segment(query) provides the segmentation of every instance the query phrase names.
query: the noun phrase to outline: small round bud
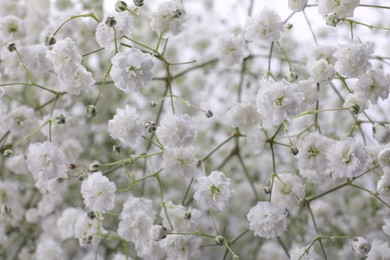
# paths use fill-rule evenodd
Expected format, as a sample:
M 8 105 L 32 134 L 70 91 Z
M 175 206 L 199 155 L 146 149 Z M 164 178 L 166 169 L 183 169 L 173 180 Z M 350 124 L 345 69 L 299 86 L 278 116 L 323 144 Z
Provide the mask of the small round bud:
M 12 52 L 16 50 L 16 46 L 15 43 L 12 43 L 8 45 L 7 48 L 10 52 Z
M 272 189 L 270 188 L 272 187 L 266 186 L 263 188 L 263 192 L 267 195 L 271 194 Z
M 96 213 L 93 211 L 91 211 L 87 213 L 87 218 L 91 220 L 92 220 L 96 218 Z
M 3 214 L 10 215 L 12 211 L 10 207 L 6 204 L 2 204 L 0 207 L 0 214 Z
M 352 249 L 356 252 L 364 256 L 365 256 L 369 253 L 371 249 L 371 245 L 369 241 L 363 237 L 354 237 L 352 243 Z
M 165 238 L 166 238 L 167 234 L 168 233 L 166 228 L 160 225 L 153 225 L 150 230 L 150 232 L 149 234 L 151 239 L 153 239 L 155 241 L 159 241 Z
M 87 233 L 84 233 L 81 238 L 82 245 L 83 244 L 91 244 L 92 240 L 93 237 L 91 237 L 93 236 Z
M 85 110 L 88 117 L 92 118 L 96 116 L 97 114 L 97 110 L 96 106 L 92 105 L 88 105 L 90 106 L 87 106 L 86 110 Z
M 286 25 L 286 29 L 289 30 L 291 30 L 293 28 L 293 24 L 289 23 Z
M 45 41 L 45 45 L 50 46 L 55 44 L 56 43 L 56 39 L 55 39 L 54 35 L 47 35 Z
M 285 76 L 285 78 L 288 82 L 292 83 L 296 81 L 298 78 L 298 74 L 293 71 L 289 71 Z
M 100 163 L 98 161 L 94 161 L 90 163 L 88 167 L 88 171 L 93 172 L 99 171 L 98 170 L 100 166 Z
M 11 149 L 7 149 L 3 152 L 3 156 L 6 157 L 10 157 L 14 154 L 13 153 Z
M 134 4 L 134 5 L 139 7 L 143 6 L 144 2 L 144 0 L 133 0 Z
M 215 241 L 217 245 L 222 246 L 224 244 L 224 240 L 225 240 L 223 236 L 217 236 L 216 238 L 215 236 Z
M 149 121 L 145 123 L 145 127 L 148 131 L 149 133 L 153 133 L 155 132 L 157 128 L 157 124 L 153 121 Z
M 128 7 L 126 2 L 122 1 L 117 1 L 115 5 L 115 9 L 117 12 L 121 12 L 126 11 Z
M 184 10 L 177 9 L 173 11 L 172 14 L 172 18 L 176 18 L 177 19 L 181 17 L 182 15 Z
M 157 106 L 157 103 L 155 101 L 151 101 L 149 105 L 150 105 L 151 108 L 153 108 Z
M 289 150 L 291 154 L 296 155 L 300 152 L 299 151 L 297 147 L 295 146 L 290 146 Z
M 205 113 L 205 115 L 207 118 L 211 118 L 213 116 L 213 112 L 211 110 L 207 110 Z
M 58 183 L 62 183 L 65 179 L 66 178 L 60 177 L 56 179 L 57 184 Z
M 192 216 L 191 212 L 187 211 L 185 211 L 184 214 L 184 219 L 186 220 L 190 220 Z
M 340 19 L 338 15 L 335 13 L 331 13 L 326 15 L 325 14 L 326 23 L 327 25 L 335 27 L 340 23 Z
M 304 198 L 302 198 L 298 200 L 298 205 L 301 207 L 305 207 L 307 204 L 307 200 Z
M 115 152 L 120 153 L 121 151 L 121 145 L 119 144 L 114 144 L 113 147 L 113 152 Z
M 360 106 L 356 104 L 354 104 L 349 107 L 349 111 L 354 115 L 358 114 L 360 110 Z
M 59 124 L 65 124 L 66 122 L 66 117 L 62 114 L 59 115 L 55 118 L 57 122 L 57 124 L 61 125 Z
M 105 21 L 105 24 L 110 27 L 114 27 L 116 25 L 116 21 L 114 17 L 107 17 Z
M 71 163 L 70 165 L 69 163 L 69 167 L 72 171 L 73 170 L 77 167 L 75 164 Z

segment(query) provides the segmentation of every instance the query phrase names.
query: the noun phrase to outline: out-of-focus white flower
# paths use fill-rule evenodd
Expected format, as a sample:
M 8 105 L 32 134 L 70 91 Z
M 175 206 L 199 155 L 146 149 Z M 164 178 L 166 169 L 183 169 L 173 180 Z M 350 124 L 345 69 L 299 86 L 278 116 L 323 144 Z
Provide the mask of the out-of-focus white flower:
M 248 102 L 246 103 L 237 103 L 232 106 L 227 113 L 227 122 L 231 127 L 248 128 L 253 127 L 259 125 L 261 116 L 257 113 L 257 109 L 256 104 L 253 103 L 255 102 Z
M 240 64 L 244 58 L 248 55 L 247 52 L 247 48 L 244 40 L 242 36 L 224 35 L 218 38 L 217 46 L 218 58 L 227 66 L 231 66 L 235 64 Z
M 115 193 L 116 189 L 115 183 L 111 182 L 106 176 L 103 176 L 101 172 L 95 172 L 90 174 L 87 179 L 82 182 L 81 189 L 81 193 L 84 200 L 84 205 L 85 203 L 87 209 L 92 211 L 105 212 L 114 208 L 115 197 Z
M 79 53 L 76 47 L 75 41 L 68 37 L 64 39 L 59 41 L 53 46 L 53 49 L 48 51 L 46 56 L 53 64 L 55 72 L 59 75 L 64 75 L 65 78 L 72 72 L 73 66 L 81 64 L 82 57 Z
M 15 138 L 23 138 L 30 133 L 32 129 L 38 128 L 38 119 L 33 108 L 26 106 L 22 105 L 10 111 L 6 115 L 4 119 L 5 123 L 3 127 L 7 130 L 9 130 L 12 137 Z
M 47 238 L 43 238 L 42 240 L 41 238 L 37 244 L 35 252 L 35 259 L 48 259 L 59 260 L 63 260 L 67 259 L 67 258 L 62 247 L 61 246 L 56 240 Z
M 172 235 L 159 242 L 161 248 L 165 251 L 167 260 L 186 259 L 201 259 L 201 253 L 200 246 L 202 242 L 201 238 L 196 236 L 180 235 Z
M 286 226 L 287 212 L 284 208 L 277 204 L 272 202 L 258 202 L 256 206 L 252 207 L 247 216 L 250 223 L 250 229 L 254 231 L 254 235 L 257 236 L 263 237 L 268 239 L 277 237 L 284 233 Z
M 80 65 L 76 65 L 74 66 L 70 66 L 69 69 L 69 74 L 65 75 L 60 74 L 58 75 L 59 83 L 60 83 L 59 87 L 61 91 L 76 95 L 78 95 L 82 92 L 88 93 L 91 89 L 91 86 L 94 85 L 95 81 L 93 77 L 91 72 L 87 71 L 84 66 Z
M 346 138 L 346 139 L 334 142 L 330 148 L 332 152 L 327 154 L 327 156 L 329 163 L 329 167 L 332 173 L 332 177 L 335 179 L 340 178 L 350 178 L 355 177 L 362 173 L 365 169 L 368 157 L 365 149 L 363 145 L 357 142 L 352 138 Z
M 366 98 L 360 95 L 358 95 L 355 93 L 352 93 L 348 94 L 344 102 L 343 107 L 351 109 L 353 107 L 359 110 L 358 111 L 353 113 L 355 114 L 364 112 L 368 107 L 368 102 Z
M 143 125 L 139 113 L 137 113 L 136 109 L 128 105 L 123 109 L 117 109 L 116 114 L 112 119 L 108 121 L 108 131 L 111 137 L 115 139 L 119 139 L 124 145 L 131 146 L 135 144 L 138 140 L 138 138 L 142 135 L 143 131 Z
M 325 83 L 333 79 L 335 75 L 336 72 L 332 64 L 329 64 L 327 60 L 323 59 L 319 59 L 321 60 L 311 62 L 307 64 L 308 70 L 313 81 L 317 83 Z
M 319 0 L 318 5 L 318 10 L 320 14 L 324 16 L 325 15 L 331 13 L 336 13 L 340 18 L 351 17 L 352 17 L 354 13 L 354 9 L 359 6 L 360 2 L 360 0 Z
M 199 176 L 200 171 L 197 167 L 198 160 L 194 157 L 194 149 L 191 145 L 187 147 L 169 148 L 164 151 L 163 158 L 163 165 L 164 171 L 168 175 L 166 176 L 179 174 L 179 175 L 189 179 Z
M 382 228 L 383 232 L 387 234 L 389 237 L 390 235 L 390 219 L 384 219 L 385 225 L 382 226 Z
M 371 243 L 371 249 L 367 255 L 367 256 L 366 260 L 372 260 L 385 259 L 389 259 L 390 253 L 390 248 L 387 241 L 383 241 L 376 239 L 374 239 Z
M 164 226 L 158 225 L 153 225 L 150 230 L 149 234 L 152 240 L 153 239 L 155 241 L 159 241 L 165 238 L 166 238 L 167 234 L 168 233 L 166 228 Z
M 390 168 L 384 168 L 384 174 L 383 174 L 378 182 L 377 187 L 377 191 L 380 196 L 390 197 Z
M 194 198 L 202 208 L 207 209 L 214 209 L 222 211 L 226 211 L 228 205 L 228 201 L 232 193 L 230 179 L 226 178 L 223 172 L 217 171 L 213 171 L 208 177 L 204 176 L 197 178 L 197 182 L 194 187 L 195 191 Z
M 253 127 L 248 131 L 246 139 L 248 146 L 253 150 L 254 154 L 258 155 L 262 153 L 264 149 L 267 140 L 267 136 L 263 129 L 259 127 Z
M 181 1 L 177 0 L 173 0 L 168 2 L 164 2 L 158 7 L 156 11 L 152 13 L 150 25 L 151 25 L 152 30 L 156 32 L 166 38 L 180 34 L 185 29 L 186 17 L 186 12 L 183 5 Z
M 354 88 L 355 93 L 362 98 L 367 99 L 373 104 L 377 104 L 379 98 L 383 99 L 387 99 L 389 95 L 390 79 L 389 75 L 382 70 L 378 69 L 374 69 L 376 70 L 371 70 L 363 74 L 359 79 Z
M 371 68 L 371 64 L 369 61 L 369 57 L 373 52 L 372 44 L 368 43 L 363 44 L 360 40 L 356 40 L 350 42 L 346 44 L 340 44 L 335 54 L 337 60 L 335 64 L 335 68 L 339 73 L 348 77 L 358 77 L 364 74 Z
M 49 182 L 56 181 L 57 178 L 66 176 L 67 170 L 65 159 L 65 155 L 63 153 L 58 147 L 51 143 L 47 141 L 43 143 L 36 143 L 30 144 L 28 149 L 27 160 L 27 166 L 34 178 L 36 182 L 36 187 L 43 193 L 47 191 L 52 191 Z
M 289 120 L 293 116 L 297 114 L 299 110 L 300 105 L 304 99 L 304 94 L 298 91 L 297 85 L 288 82 L 284 80 L 279 82 L 276 82 L 272 80 L 263 81 L 259 90 L 256 97 L 256 101 L 258 109 L 257 111 L 261 114 L 264 120 L 269 122 L 274 125 L 278 125 L 285 120 Z
M 160 125 L 157 129 L 156 133 L 160 141 L 164 146 L 171 147 L 183 147 L 191 145 L 196 138 L 197 134 L 197 126 L 196 122 L 193 118 L 186 114 L 181 114 L 179 115 L 175 114 L 173 115 L 169 115 L 162 119 Z
M 160 212 L 160 217 L 162 218 L 162 222 L 163 226 L 170 227 L 171 222 L 174 231 L 181 232 L 189 232 L 196 229 L 199 225 L 199 219 L 202 213 L 198 209 L 192 208 L 187 208 L 181 205 L 176 205 L 169 201 L 165 204 L 165 210 L 163 207 Z M 169 221 L 167 220 L 169 216 Z
M 384 168 L 389 167 L 390 169 L 390 148 L 384 148 L 378 155 L 378 161 L 381 167 Z
M 259 14 L 254 17 L 249 17 L 247 23 L 244 36 L 247 41 L 252 41 L 256 43 L 264 44 L 268 44 L 272 42 L 272 41 L 276 41 L 280 38 L 283 31 L 283 24 L 279 15 L 275 11 L 267 9 L 263 9 Z
M 369 241 L 363 237 L 354 237 L 352 243 L 352 248 L 353 250 L 361 255 L 366 256 L 369 252 L 371 248 L 371 245 Z
M 87 216 L 86 212 L 83 214 L 79 215 L 75 223 L 74 228 L 74 237 L 78 239 L 79 241 L 79 245 L 84 247 L 84 246 L 91 244 L 95 246 L 100 242 L 101 237 L 102 236 L 98 234 L 103 234 L 106 232 L 105 230 L 97 219 L 89 219 Z
M 308 0 L 288 0 L 288 6 L 292 11 L 297 12 L 303 11 L 303 9 L 304 9 L 308 2 Z
M 150 54 L 144 53 L 137 49 L 132 48 L 124 52 L 120 52 L 115 55 L 111 60 L 113 66 L 110 73 L 116 87 L 127 93 L 135 92 L 139 89 L 148 85 L 151 81 L 153 77 L 153 68 L 154 64 L 152 58 Z
M 375 123 L 372 128 L 372 131 L 374 139 L 379 143 L 383 145 L 385 145 L 389 143 L 390 141 L 390 127 L 387 125 L 383 124 Z
M 57 220 L 56 223 L 57 229 L 58 227 L 59 234 L 62 240 L 66 240 L 67 239 L 76 237 L 75 234 L 75 228 L 76 222 L 79 217 L 84 214 L 86 214 L 86 212 L 79 208 L 76 208 L 70 207 L 65 209 Z
M 12 15 L 8 15 L 0 19 L 0 41 L 4 42 L 4 44 L 9 44 L 13 42 L 22 40 L 26 35 L 26 30 L 25 25 L 23 20 L 18 17 Z
M 279 178 L 275 178 L 272 190 L 272 198 L 273 202 L 287 209 L 291 210 L 295 209 L 298 205 L 298 201 L 305 196 L 305 186 L 302 182 L 298 176 L 290 173 L 285 173 L 283 174 L 278 174 Z

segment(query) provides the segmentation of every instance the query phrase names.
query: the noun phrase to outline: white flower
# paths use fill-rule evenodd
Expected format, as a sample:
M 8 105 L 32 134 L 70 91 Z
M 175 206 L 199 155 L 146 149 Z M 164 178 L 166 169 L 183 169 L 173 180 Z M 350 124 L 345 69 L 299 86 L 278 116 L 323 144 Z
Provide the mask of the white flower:
M 351 17 L 352 17 L 354 13 L 354 9 L 359 6 L 360 2 L 360 0 L 319 0 L 318 5 L 319 14 L 324 15 L 331 13 L 336 13 L 340 18 Z
M 248 145 L 253 151 L 255 155 L 258 155 L 262 153 L 264 149 L 267 140 L 267 136 L 263 129 L 259 127 L 254 127 L 250 129 L 247 134 L 246 139 Z
M 5 120 L 3 127 L 11 132 L 12 137 L 17 138 L 23 138 L 30 133 L 32 129 L 38 128 L 38 119 L 33 108 L 26 106 L 21 105 L 15 108 L 10 111 L 6 115 L 4 119 Z
M 355 93 L 363 98 L 367 100 L 368 99 L 373 104 L 377 104 L 379 98 L 383 99 L 387 99 L 389 95 L 390 81 L 389 75 L 382 70 L 378 69 L 374 69 L 364 73 L 359 79 L 354 88 Z
M 268 44 L 279 39 L 283 31 L 283 24 L 279 15 L 275 11 L 267 9 L 263 9 L 260 13 L 253 18 L 249 16 L 247 23 L 244 36 L 247 41 L 253 41 L 256 43 L 264 44 Z
M 115 139 L 119 139 L 124 145 L 131 146 L 135 144 L 140 136 L 142 135 L 143 131 L 143 125 L 139 113 L 137 113 L 136 109 L 126 105 L 125 109 L 117 109 L 116 114 L 113 119 L 108 121 L 108 131 L 111 137 Z
M 217 171 L 213 171 L 208 177 L 204 176 L 197 178 L 197 182 L 194 187 L 195 191 L 194 198 L 199 204 L 204 209 L 210 208 L 222 211 L 226 211 L 228 205 L 228 201 L 232 193 L 230 179 L 226 178 L 223 172 Z
M 115 193 L 116 189 L 115 183 L 111 182 L 106 176 L 103 176 L 101 172 L 95 172 L 90 174 L 87 179 L 82 182 L 81 189 L 81 193 L 84 200 L 83 201 L 86 206 L 88 210 L 101 212 L 103 213 L 114 208 L 115 197 Z
M 152 13 L 151 20 L 150 24 L 153 31 L 157 32 L 160 36 L 162 34 L 164 38 L 168 38 L 171 36 L 175 36 L 181 33 L 185 29 L 186 17 L 186 12 L 182 3 L 178 0 L 173 0 L 168 2 L 164 2 L 160 4 L 156 11 Z
M 295 209 L 298 205 L 298 201 L 305 196 L 305 186 L 302 182 L 298 176 L 290 173 L 283 174 L 278 174 L 279 178 L 275 178 L 272 190 L 272 200 L 279 205 L 290 210 Z
M 75 227 L 77 219 L 81 216 L 87 213 L 82 210 L 82 209 L 70 207 L 64 210 L 59 218 L 57 219 L 56 223 L 57 229 L 58 227 L 59 234 L 62 240 L 64 240 L 75 237 Z
M 95 81 L 93 77 L 91 72 L 87 71 L 84 66 L 80 65 L 68 66 L 67 74 L 58 74 L 58 78 L 60 85 L 60 90 L 71 94 L 78 95 L 82 92 L 88 93 L 91 89 L 91 86 L 95 84 Z
M 170 227 L 171 222 L 174 231 L 182 232 L 194 230 L 199 226 L 199 219 L 202 213 L 197 209 L 191 208 L 187 208 L 181 205 L 176 205 L 169 201 L 165 205 L 165 210 L 163 207 L 160 212 L 160 217 L 162 218 L 162 222 L 163 226 Z M 167 214 L 169 218 L 168 222 Z
M 390 197 L 390 168 L 385 168 L 384 170 L 384 174 L 383 174 L 378 182 L 377 187 L 377 191 L 380 196 Z
M 48 238 L 43 238 L 45 239 L 40 239 L 40 240 L 37 244 L 35 251 L 35 259 L 46 259 L 59 260 L 63 260 L 67 259 L 62 247 L 61 246 L 56 240 Z
M 310 55 L 309 55 L 307 63 L 314 62 L 312 61 L 317 61 L 323 59 L 325 60 L 330 64 L 334 65 L 336 61 L 336 58 L 333 56 L 337 48 L 334 46 L 319 46 L 315 48 L 314 48 Z
M 26 30 L 24 21 L 18 17 L 12 15 L 8 15 L 0 19 L 0 41 L 4 42 L 5 44 L 9 44 L 16 41 L 22 40 L 26 35 Z
M 196 236 L 180 235 L 172 235 L 159 242 L 162 248 L 165 252 L 167 256 L 163 259 L 170 260 L 174 260 L 181 259 L 185 260 L 196 259 L 202 259 L 200 245 L 201 247 L 202 239 Z
M 384 168 L 389 167 L 390 169 L 390 148 L 384 148 L 378 155 L 378 161 L 381 167 Z
M 193 118 L 186 114 L 181 114 L 179 115 L 175 114 L 173 115 L 169 115 L 162 119 L 160 125 L 157 129 L 156 133 L 160 141 L 164 146 L 171 147 L 183 147 L 191 145 L 196 138 L 197 134 L 197 123 Z
M 362 144 L 357 142 L 351 138 L 346 138 L 346 139 L 335 142 L 330 148 L 332 152 L 327 154 L 327 156 L 329 163 L 329 167 L 332 173 L 332 176 L 334 179 L 339 178 L 350 178 L 355 177 L 362 173 L 365 169 L 368 157 L 365 149 Z
M 371 64 L 369 61 L 369 56 L 373 53 L 373 49 L 370 43 L 363 44 L 360 40 L 356 40 L 350 42 L 346 44 L 340 44 L 335 54 L 337 60 L 335 64 L 335 68 L 339 73 L 348 77 L 358 77 L 364 74 L 371 68 Z
M 371 245 L 369 241 L 363 237 L 355 237 L 354 239 L 353 237 L 352 248 L 353 250 L 363 256 L 366 256 L 369 252 L 371 248 Z
M 336 72 L 332 64 L 329 64 L 327 60 L 323 59 L 322 59 L 308 63 L 307 67 L 311 77 L 314 82 L 319 83 L 325 83 L 333 79 L 335 75 Z
M 382 228 L 383 232 L 389 236 L 390 236 L 390 219 L 384 219 L 385 225 L 382 226 Z
M 252 102 L 247 102 L 249 103 L 237 103 L 235 104 L 228 110 L 227 115 L 227 122 L 231 127 L 248 128 L 253 127 L 259 124 L 260 122 L 260 116 L 258 112 L 257 114 L 257 109 L 256 105 Z
M 166 238 L 167 234 L 167 229 L 164 227 L 160 225 L 153 225 L 150 230 L 149 234 L 152 240 L 153 239 L 155 241 L 159 241 L 165 238 Z
M 247 56 L 246 45 L 244 39 L 240 36 L 226 35 L 220 36 L 217 42 L 217 54 L 219 59 L 227 66 L 231 66 L 235 64 L 240 64 L 245 57 Z
M 274 125 L 278 125 L 285 120 L 289 120 L 293 116 L 297 114 L 299 110 L 300 105 L 304 99 L 304 94 L 298 91 L 297 85 L 291 84 L 284 80 L 280 82 L 270 81 L 263 81 L 262 85 L 258 91 L 256 98 L 256 101 L 258 109 L 257 111 L 261 114 L 264 120 L 270 121 L 270 123 Z
M 247 216 L 250 223 L 250 229 L 254 231 L 254 235 L 257 236 L 263 237 L 268 239 L 277 237 L 284 233 L 286 226 L 287 212 L 284 208 L 277 204 L 272 202 L 266 202 L 258 202 L 256 206 L 252 207 Z
M 110 73 L 116 87 L 127 93 L 135 92 L 139 89 L 148 85 L 151 81 L 153 77 L 153 69 L 154 63 L 153 63 L 151 55 L 144 53 L 137 49 L 132 48 L 124 52 L 120 52 L 115 55 L 111 60 L 113 66 Z
M 84 213 L 79 215 L 75 223 L 74 228 L 74 237 L 78 239 L 79 241 L 79 245 L 81 246 L 85 246 L 89 244 L 91 244 L 96 246 L 100 241 L 101 237 L 102 236 L 98 234 L 103 234 L 106 232 L 97 218 L 91 220 L 91 219 L 87 218 L 87 214 L 85 211 Z
M 387 241 L 383 241 L 376 239 L 374 239 L 371 244 L 371 249 L 367 256 L 366 260 L 376 260 L 381 259 L 385 260 L 389 259 L 390 253 L 390 248 Z
M 58 147 L 51 143 L 47 141 L 43 143 L 34 143 L 29 145 L 27 157 L 27 166 L 34 178 L 36 182 L 36 187 L 43 193 L 47 191 L 52 191 L 49 182 L 53 181 L 55 182 L 57 178 L 66 176 L 67 170 L 65 159 L 65 155 L 63 153 Z
M 298 160 L 298 164 L 299 173 L 303 176 L 313 180 L 320 179 L 324 177 L 329 176 L 329 163 L 327 157 L 329 147 L 331 143 L 331 140 L 324 136 L 318 133 L 311 133 L 297 143 L 297 147 L 299 151 L 296 156 Z
M 308 2 L 308 0 L 288 0 L 288 6 L 292 11 L 297 12 L 303 11 L 303 9 L 304 9 Z
M 357 113 L 361 113 L 365 111 L 364 110 L 368 108 L 368 102 L 366 98 L 360 95 L 358 95 L 355 93 L 349 93 L 344 102 L 343 107 L 347 108 L 351 108 L 353 106 L 358 107 L 359 109 Z
M 164 152 L 163 157 L 163 165 L 164 171 L 169 175 L 174 175 L 178 174 L 188 179 L 199 176 L 200 171 L 197 167 L 198 160 L 194 157 L 194 149 L 191 145 L 187 147 L 169 148 Z
M 389 143 L 390 141 L 390 128 L 388 125 L 376 123 L 373 126 L 372 130 L 374 139 L 379 143 L 383 145 L 385 145 Z

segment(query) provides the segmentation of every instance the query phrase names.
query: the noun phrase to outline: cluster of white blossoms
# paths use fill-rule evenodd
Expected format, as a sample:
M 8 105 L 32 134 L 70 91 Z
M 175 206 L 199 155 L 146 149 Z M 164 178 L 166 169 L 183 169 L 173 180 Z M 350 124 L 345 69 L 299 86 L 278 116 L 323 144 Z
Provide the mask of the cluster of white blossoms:
M 0 5 L 0 174 L 0 259 L 190 260 L 195 259 L 390 259 L 390 120 L 389 115 L 390 65 L 383 33 L 389 23 L 388 2 L 380 0 L 371 5 L 355 0 L 301 0 L 273 1 L 274 10 L 268 7 L 266 1 L 235 1 L 131 0 L 104 1 L 28 0 L 1 0 Z M 370 18 L 373 13 L 381 20 Z

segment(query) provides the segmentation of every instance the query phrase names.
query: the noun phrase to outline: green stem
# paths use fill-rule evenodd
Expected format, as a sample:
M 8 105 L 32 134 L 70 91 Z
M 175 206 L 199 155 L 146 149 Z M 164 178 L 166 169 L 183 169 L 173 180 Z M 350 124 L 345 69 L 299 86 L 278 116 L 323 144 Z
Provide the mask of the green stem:
M 260 199 L 259 195 L 258 194 L 254 185 L 254 181 L 252 179 L 244 162 L 240 153 L 238 153 L 237 156 L 241 166 L 242 166 L 244 173 L 250 185 L 254 195 L 255 195 L 256 200 L 259 201 Z
M 70 21 L 78 18 L 89 17 L 93 18 L 98 24 L 99 22 L 99 21 L 96 17 L 93 12 L 89 13 L 80 15 L 72 16 L 61 24 L 58 28 L 54 33 L 53 36 L 55 36 L 64 25 Z
M 223 146 L 231 140 L 237 136 L 235 135 L 231 135 L 231 136 L 221 143 L 205 156 L 201 159 L 202 162 L 206 161 L 211 155 L 217 151 Z

